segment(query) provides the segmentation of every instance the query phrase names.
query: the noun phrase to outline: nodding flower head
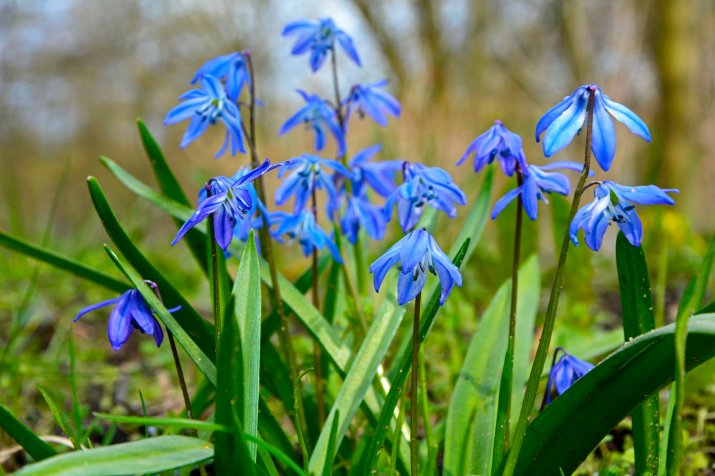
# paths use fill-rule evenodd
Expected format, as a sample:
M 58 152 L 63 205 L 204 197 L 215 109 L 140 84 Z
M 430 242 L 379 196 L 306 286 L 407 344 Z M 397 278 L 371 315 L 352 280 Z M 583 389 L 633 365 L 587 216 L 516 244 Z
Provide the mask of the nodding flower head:
M 551 403 L 553 395 L 557 396 L 562 394 L 579 379 L 589 371 L 594 368 L 593 364 L 579 359 L 569 354 L 563 349 L 559 347 L 555 350 L 554 361 L 559 352 L 562 352 L 561 356 L 552 367 L 550 371 L 546 389 L 545 400 L 545 404 Z
M 189 125 L 180 143 L 180 148 L 184 148 L 205 132 L 208 127 L 220 121 L 226 128 L 226 134 L 224 144 L 214 157 L 219 158 L 231 145 L 231 154 L 235 156 L 238 151 L 242 153 L 246 152 L 243 139 L 240 113 L 237 105 L 229 99 L 220 80 L 214 76 L 205 73 L 199 79 L 200 89 L 193 89 L 178 97 L 182 102 L 171 110 L 167 115 L 164 121 L 164 126 L 190 119 Z
M 321 250 L 327 247 L 336 262 L 343 263 L 339 250 L 333 241 L 323 229 L 316 222 L 314 214 L 309 211 L 302 211 L 294 215 L 279 211 L 271 213 L 270 222 L 277 227 L 270 233 L 277 241 L 282 242 L 281 236 L 286 235 L 292 240 L 298 240 L 306 257 L 312 254 L 314 249 Z
M 380 81 L 364 84 L 357 84 L 352 87 L 349 95 L 344 102 L 347 106 L 347 117 L 349 118 L 352 113 L 357 110 L 361 117 L 368 115 L 378 124 L 385 128 L 388 124 L 387 115 L 399 117 L 401 110 L 400 103 L 390 94 L 382 89 L 389 83 L 386 79 Z
M 371 161 L 372 157 L 381 150 L 381 145 L 377 144 L 363 150 L 354 155 L 350 162 L 350 168 L 353 191 L 353 195 L 362 195 L 368 186 L 381 196 L 387 197 L 394 192 L 397 187 L 395 183 L 395 178 L 397 173 L 402 170 L 403 165 L 403 161 L 398 160 L 380 161 Z
M 295 171 L 282 182 L 275 192 L 275 200 L 277 205 L 283 205 L 291 196 L 295 196 L 293 209 L 296 214 L 304 210 L 307 203 L 315 189 L 324 189 L 328 195 L 327 207 L 328 216 L 332 218 L 334 212 L 338 206 L 338 195 L 333 178 L 326 169 L 332 170 L 345 177 L 349 177 L 349 173 L 342 164 L 334 160 L 326 159 L 311 154 L 304 154 L 292 159 L 279 174 L 280 178 L 286 170 L 294 169 Z
M 386 221 L 382 207 L 372 204 L 364 193 L 363 195 L 352 195 L 348 197 L 345 212 L 341 220 L 341 230 L 343 235 L 345 235 L 352 244 L 356 244 L 360 229 L 364 228 L 368 236 L 375 240 L 379 240 L 383 238 L 386 230 Z
M 522 140 L 520 136 L 510 131 L 503 125 L 501 121 L 496 120 L 492 126 L 487 131 L 480 135 L 470 144 L 462 157 L 456 164 L 461 165 L 467 158 L 471 156 L 474 162 L 474 171 L 478 172 L 497 158 L 504 172 L 507 176 L 512 176 L 519 165 L 522 170 L 527 167 L 524 153 L 522 147 Z
M 447 213 L 450 218 L 454 218 L 456 214 L 456 205 L 466 205 L 466 196 L 454 183 L 449 173 L 439 167 L 427 167 L 421 164 L 404 162 L 403 167 L 405 181 L 388 197 L 385 207 L 386 216 L 389 222 L 395 203 L 398 207 L 398 216 L 402 229 L 406 232 L 416 225 L 426 205 Z
M 496 202 L 491 216 L 494 220 L 510 202 L 520 196 L 523 202 L 524 209 L 530 219 L 535 220 L 538 215 L 538 200 L 548 203 L 547 194 L 553 193 L 568 195 L 570 191 L 570 181 L 564 174 L 556 172 L 546 172 L 553 169 L 564 168 L 579 171 L 583 171 L 583 165 L 573 162 L 563 161 L 565 162 L 556 162 L 543 166 L 527 165 L 521 173 L 522 183 L 515 189 L 509 192 Z
M 228 97 L 233 101 L 237 101 L 245 84 L 250 84 L 251 79 L 250 74 L 245 56 L 249 52 L 235 52 L 220 56 L 207 61 L 197 72 L 191 82 L 192 85 L 199 81 L 203 76 L 208 75 L 225 81 L 225 87 Z
M 596 252 L 600 249 L 605 232 L 611 223 L 615 221 L 632 246 L 639 246 L 641 242 L 643 231 L 641 222 L 635 210 L 635 204 L 648 205 L 674 205 L 675 201 L 667 193 L 679 193 L 678 189 L 662 189 L 654 185 L 642 186 L 623 186 L 608 180 L 596 186 L 594 193 L 595 198 L 593 202 L 579 209 L 570 225 L 570 236 L 573 243 L 578 246 L 578 229 L 583 229 L 587 246 Z
M 175 245 L 188 231 L 210 215 L 213 215 L 213 223 L 216 242 L 224 251 L 228 249 L 234 236 L 234 229 L 237 223 L 243 220 L 250 220 L 255 207 L 260 205 L 256 202 L 254 189 L 250 185 L 254 180 L 271 170 L 286 165 L 282 163 L 271 166 L 267 159 L 262 165 L 231 180 L 223 178 L 213 179 L 208 183 L 206 196 L 200 201 L 196 210 L 180 229 L 171 244 Z
M 103 307 L 113 305 L 108 324 L 108 337 L 113 349 L 117 351 L 124 345 L 132 333 L 136 329 L 143 333 L 152 335 L 158 348 L 163 340 L 163 329 L 154 316 L 152 311 L 138 290 L 130 289 L 119 296 L 87 307 L 81 310 L 74 319 L 76 323 L 81 317 L 90 312 Z M 146 281 L 153 289 L 157 288 L 155 283 Z M 180 309 L 180 306 L 169 310 L 169 312 L 174 312 Z
M 594 94 L 592 142 L 591 148 L 596 159 L 603 170 L 607 171 L 610 167 L 615 154 L 616 144 L 616 137 L 613 123 L 611 116 L 623 124 L 633 133 L 650 143 L 650 134 L 646 125 L 635 113 L 625 106 L 614 101 L 604 94 L 596 84 L 579 86 L 575 91 L 549 110 L 537 123 L 535 135 L 537 143 L 543 133 L 543 152 L 546 157 L 550 157 L 568 145 L 581 130 L 588 116 L 589 95 Z
M 338 156 L 343 156 L 345 149 L 345 142 L 344 133 L 339 123 L 334 110 L 326 101 L 314 94 L 308 94 L 304 91 L 298 89 L 297 91 L 307 103 L 284 123 L 279 132 L 281 136 L 293 128 L 300 124 L 305 124 L 306 128 L 312 129 L 315 135 L 314 142 L 315 149 L 319 151 L 325 147 L 326 141 L 326 128 L 334 138 L 338 146 Z
M 424 229 L 418 229 L 409 233 L 390 248 L 370 266 L 370 272 L 374 274 L 374 289 L 378 291 L 387 273 L 392 267 L 397 266 L 400 271 L 398 279 L 398 303 L 403 305 L 412 300 L 422 291 L 426 281 L 426 272 L 428 271 L 439 278 L 441 288 L 440 305 L 443 305 L 455 285 L 462 287 L 462 277 L 459 270 L 439 247 L 432 236 Z
M 282 36 L 297 36 L 291 54 L 301 55 L 310 51 L 310 65 L 313 72 L 317 71 L 323 64 L 328 52 L 332 51 L 335 55 L 335 43 L 337 42 L 350 59 L 359 66 L 362 64 L 351 37 L 338 27 L 331 18 L 323 18 L 318 20 L 311 20 L 303 19 L 291 22 L 285 26 L 282 32 Z

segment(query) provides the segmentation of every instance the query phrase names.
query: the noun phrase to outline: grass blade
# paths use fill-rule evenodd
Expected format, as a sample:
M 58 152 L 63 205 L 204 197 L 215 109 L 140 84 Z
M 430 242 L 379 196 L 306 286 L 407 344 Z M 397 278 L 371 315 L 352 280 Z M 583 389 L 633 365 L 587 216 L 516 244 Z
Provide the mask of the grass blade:
M 56 402 L 54 396 L 46 389 L 38 384 L 38 389 L 42 395 L 57 423 L 65 434 L 70 438 L 75 449 L 80 449 L 80 442 L 77 440 L 76 435 L 71 426 L 67 416 Z
M 624 338 L 626 342 L 655 328 L 654 308 L 647 262 L 642 247 L 633 247 L 623 233 L 619 232 L 616 245 L 616 255 L 622 312 Z M 659 435 L 660 421 L 659 398 L 656 393 L 648 398 L 631 413 L 634 446 L 636 474 L 657 473 L 658 467 Z
M 10 412 L 8 408 L 0 403 L 0 427 L 11 437 L 36 461 L 44 460 L 57 454 L 57 452 Z
M 200 439 L 182 436 L 162 436 L 128 443 L 123 443 L 105 447 L 62 454 L 46 459 L 41 462 L 26 466 L 15 474 L 19 476 L 89 476 L 123 474 L 135 474 L 156 473 L 205 461 L 213 456 L 213 449 L 210 443 Z

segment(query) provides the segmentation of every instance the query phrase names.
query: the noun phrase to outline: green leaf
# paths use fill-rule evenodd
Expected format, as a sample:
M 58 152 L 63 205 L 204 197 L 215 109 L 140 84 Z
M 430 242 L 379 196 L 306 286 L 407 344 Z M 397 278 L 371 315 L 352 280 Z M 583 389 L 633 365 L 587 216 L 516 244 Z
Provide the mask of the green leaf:
M 163 154 L 160 148 L 146 126 L 141 119 L 137 119 L 137 124 L 142 142 L 159 187 L 165 196 L 181 204 L 188 206 L 192 205 L 167 163 Z M 208 270 L 204 258 L 207 252 L 205 248 L 205 243 L 198 230 L 189 230 L 183 239 L 203 271 L 208 275 Z M 178 228 L 183 225 L 183 221 L 175 218 L 175 222 Z
M 368 474 L 377 462 L 377 453 L 385 438 L 390 427 L 390 423 L 394 415 L 394 411 L 404 386 L 407 376 L 410 372 L 412 357 L 412 346 L 407 346 L 401 353 L 399 359 L 398 373 L 391 383 L 391 387 L 382 406 L 374 431 L 373 435 L 368 436 L 368 444 L 361 457 L 351 474 Z M 435 290 L 423 311 L 423 315 L 421 319 L 418 340 L 421 345 L 433 323 L 439 309 L 439 291 Z M 457 267 L 461 266 L 470 244 L 468 239 L 462 245 L 452 261 Z
M 618 271 L 624 336 L 626 341 L 655 329 L 654 308 L 647 262 L 642 247 L 633 247 L 623 233 L 619 232 L 616 245 L 616 258 Z M 636 474 L 657 473 L 658 467 L 659 433 L 660 422 L 659 397 L 655 394 L 646 399 L 631 413 L 634 445 Z
M 173 427 L 183 429 L 205 430 L 212 431 L 231 431 L 227 428 L 214 422 L 184 418 L 158 417 L 136 416 L 125 416 L 108 414 L 96 412 L 92 414 L 98 418 L 117 423 L 123 423 L 137 425 L 164 427 Z
M 105 245 L 105 250 L 114 263 L 125 275 L 139 292 L 150 307 L 156 314 L 186 353 L 194 362 L 207 379 L 215 387 L 217 383 L 216 368 L 214 364 L 202 350 L 168 310 L 160 299 L 155 295 L 153 291 L 144 281 L 142 277 L 129 265 L 124 263 L 109 247 Z M 163 292 L 162 287 L 159 291 Z
M 100 185 L 94 177 L 87 178 L 90 194 L 95 208 L 106 232 L 132 267 L 136 269 L 143 279 L 151 280 L 157 284 L 166 303 L 171 307 L 178 305 L 182 307 L 174 314 L 176 321 L 191 338 L 208 357 L 213 360 L 215 353 L 214 335 L 211 327 L 194 309 L 191 305 L 151 263 L 138 249 L 121 226 Z
M 446 423 L 444 465 L 445 475 L 480 474 L 488 475 L 491 473 L 492 453 L 494 442 L 498 396 L 504 357 L 507 347 L 507 335 L 509 312 L 510 281 L 506 281 L 499 289 L 484 313 L 475 332 L 464 360 L 464 365 L 454 388 L 449 405 Z
M 324 474 L 327 467 L 331 465 L 335 454 L 329 450 L 334 421 L 338 412 L 342 419 L 335 435 L 333 448 L 339 447 L 358 408 L 369 388 L 402 320 L 405 312 L 404 307 L 398 306 L 394 295 L 390 293 L 384 301 L 365 338 L 357 354 L 352 359 L 351 365 L 321 432 L 310 459 L 309 469 L 312 474 Z
M 261 343 L 261 295 L 260 272 L 254 234 L 252 230 L 241 259 L 232 294 L 235 306 L 235 314 L 238 324 L 243 365 L 243 426 L 245 433 L 257 437 L 258 431 L 259 391 Z M 250 443 L 248 449 L 255 462 L 257 448 L 255 444 Z
M 629 414 L 649 396 L 672 381 L 675 373 L 674 340 L 675 326 L 671 324 L 640 336 L 624 344 L 557 398 L 529 425 L 517 463 L 515 475 L 548 475 L 573 472 L 614 426 Z M 709 314 L 691 318 L 688 323 L 687 349 L 685 363 L 687 369 L 691 369 L 715 356 L 715 315 Z
M 327 462 L 323 468 L 322 475 L 325 476 L 331 476 L 333 473 L 333 467 L 334 457 L 336 450 L 337 431 L 340 424 L 340 412 L 336 411 L 333 416 L 332 422 L 330 426 L 330 431 L 328 444 L 327 449 L 327 454 L 330 455 Z
M 76 276 L 94 283 L 105 288 L 116 292 L 121 293 L 127 290 L 128 286 L 125 282 L 119 280 L 109 275 L 93 269 L 71 258 L 30 243 L 20 238 L 1 231 L 0 232 L 0 245 L 9 249 L 44 262 L 59 269 L 66 271 Z
M 0 403 L 0 427 L 22 447 L 34 460 L 40 461 L 58 454 L 54 449 L 40 438 L 10 412 L 8 408 Z
M 67 453 L 55 456 L 25 467 L 14 474 L 21 476 L 105 476 L 121 474 L 135 474 L 156 473 L 205 461 L 213 456 L 213 449 L 210 443 L 200 439 L 182 436 L 162 436 L 125 443 L 105 447 Z
M 499 289 L 482 316 L 469 347 L 449 404 L 446 422 L 445 439 L 444 470 L 446 475 L 477 474 L 491 474 L 498 399 L 502 368 L 507 347 L 507 337 L 510 307 L 511 280 L 507 280 Z M 532 256 L 522 266 L 519 272 L 519 286 L 517 300 L 518 319 L 515 340 L 514 373 L 512 391 L 512 414 L 518 414 L 520 406 L 517 402 L 522 396 L 528 375 L 528 363 L 532 348 L 533 327 L 538 307 L 538 294 L 540 287 L 540 277 L 537 256 Z
M 217 346 L 217 374 L 215 422 L 231 429 L 233 431 L 218 433 L 215 438 L 215 465 L 217 474 L 230 474 L 238 468 L 242 468 L 243 474 L 252 475 L 256 472 L 255 453 L 250 454 L 246 441 L 243 436 L 243 426 L 241 421 L 244 415 L 244 391 L 243 387 L 244 371 L 239 324 L 234 317 L 223 319 L 219 334 Z

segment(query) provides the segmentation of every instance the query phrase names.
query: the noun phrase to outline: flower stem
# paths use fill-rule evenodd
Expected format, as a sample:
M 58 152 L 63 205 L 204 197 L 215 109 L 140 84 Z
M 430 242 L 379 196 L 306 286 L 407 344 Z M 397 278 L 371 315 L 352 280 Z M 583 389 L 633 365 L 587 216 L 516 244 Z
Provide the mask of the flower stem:
M 508 450 L 511 424 L 511 398 L 513 385 L 515 342 L 517 314 L 518 290 L 518 274 L 520 263 L 520 254 L 522 231 L 523 209 L 523 202 L 521 195 L 517 197 L 517 206 L 515 222 L 515 232 L 511 279 L 511 299 L 507 349 L 504 362 L 499 392 L 499 397 L 494 457 L 496 461 L 501 461 Z M 523 183 L 523 173 L 518 167 L 516 173 L 519 188 Z
M 213 305 L 213 315 L 215 327 L 216 339 L 216 346 L 218 349 L 218 341 L 222 327 L 221 316 L 221 310 L 219 277 L 218 260 L 218 254 L 213 217 L 212 213 L 208 220 L 209 225 L 210 247 L 211 264 Z M 207 196 L 212 195 L 207 186 Z
M 576 213 L 590 169 L 592 137 L 593 121 L 594 89 L 589 89 L 589 96 L 583 171 L 575 190 L 557 266 L 541 335 L 527 384 L 525 395 L 511 448 L 507 457 L 503 475 L 511 476 L 514 472 L 529 420 L 534 404 L 539 383 L 545 364 L 554 327 L 560 294 L 563 284 L 564 273 L 567 255 L 570 243 L 569 225 Z
M 269 226 L 267 218 L 260 209 L 259 214 L 262 219 L 263 225 L 258 232 L 261 251 L 268 263 L 272 287 L 272 291 L 269 295 L 272 308 L 276 310 L 280 321 L 278 332 L 280 348 L 284 350 L 286 362 L 292 382 L 298 380 L 298 366 L 288 326 L 288 322 L 281 294 L 273 245 L 269 232 Z M 250 100 L 249 105 L 249 129 L 245 135 L 249 145 L 252 166 L 256 167 L 260 165 L 260 160 L 256 145 L 255 110 L 255 77 L 253 65 L 250 53 L 247 50 L 244 54 L 248 68 L 250 80 L 249 85 Z M 297 421 L 305 418 L 302 402 L 302 395 L 299 391 L 295 398 L 301 400 L 301 405 L 293 405 L 289 402 L 284 402 L 293 414 Z M 254 182 L 258 198 L 262 203 L 266 203 L 263 177 L 259 176 L 257 180 Z M 294 422 L 297 427 L 300 423 Z M 304 458 L 309 457 L 305 453 Z
M 420 323 L 419 325 L 421 302 L 421 292 L 415 297 L 415 306 L 413 324 L 412 358 L 411 381 L 411 392 L 410 413 L 411 419 L 410 423 L 411 431 L 411 476 L 418 476 L 419 462 L 419 444 L 417 432 L 418 428 L 418 400 L 417 395 L 418 391 L 419 371 L 419 333 Z
M 324 388 L 321 349 L 317 342 L 313 340 L 313 356 L 316 382 L 315 386 L 319 425 L 321 429 L 325 422 L 325 409 Z M 320 299 L 318 286 L 319 282 L 318 253 L 318 249 L 313 246 L 312 259 L 312 301 L 316 309 L 320 310 Z M 318 217 L 317 192 L 315 186 L 312 191 L 312 206 L 315 219 L 317 224 Z
M 358 295 L 362 296 L 365 295 L 366 289 L 365 259 L 359 234 L 353 247 Z M 335 104 L 335 112 L 340 127 L 343 132 L 345 131 L 345 115 L 343 114 L 342 101 L 340 93 L 337 66 L 337 57 L 334 46 L 331 55 L 331 64 Z M 350 171 L 347 150 L 347 146 L 341 158 L 344 167 Z M 346 181 L 346 188 L 348 193 L 352 195 L 352 183 L 349 178 Z M 360 306 L 359 301 L 355 305 Z

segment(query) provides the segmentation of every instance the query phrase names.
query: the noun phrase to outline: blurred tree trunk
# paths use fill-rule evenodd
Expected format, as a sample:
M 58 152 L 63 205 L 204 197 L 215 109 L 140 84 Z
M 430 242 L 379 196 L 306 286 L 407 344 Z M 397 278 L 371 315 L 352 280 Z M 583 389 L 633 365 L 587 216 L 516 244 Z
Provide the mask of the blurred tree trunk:
M 660 143 L 660 147 L 656 147 L 656 156 L 648 175 L 648 179 L 653 182 L 666 180 L 669 187 L 682 187 L 686 185 L 688 169 L 685 165 L 692 159 L 694 135 L 690 118 L 692 109 L 690 89 L 693 52 L 697 46 L 693 29 L 691 0 L 657 0 L 653 13 L 653 27 L 651 33 L 655 50 L 655 60 L 660 88 L 660 110 L 655 140 Z
M 441 101 L 445 94 L 447 74 L 445 70 L 447 61 L 447 54 L 440 33 L 440 24 L 439 11 L 435 4 L 434 0 L 416 0 L 416 5 L 418 14 L 421 42 L 423 46 L 428 53 L 428 64 L 427 69 L 430 90 L 427 95 L 429 102 L 433 103 Z
M 397 43 L 388 32 L 386 27 L 380 18 L 378 5 L 370 0 L 353 0 L 353 2 L 360 12 L 368 26 L 375 36 L 380 47 L 391 69 L 399 83 L 399 88 L 405 88 L 406 84 L 406 69 L 403 61 L 401 57 Z

